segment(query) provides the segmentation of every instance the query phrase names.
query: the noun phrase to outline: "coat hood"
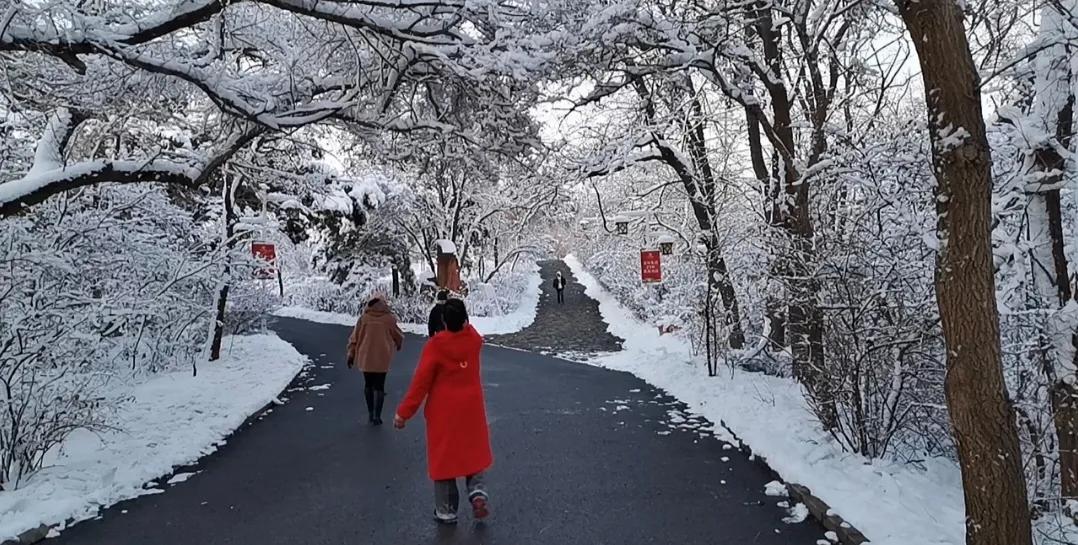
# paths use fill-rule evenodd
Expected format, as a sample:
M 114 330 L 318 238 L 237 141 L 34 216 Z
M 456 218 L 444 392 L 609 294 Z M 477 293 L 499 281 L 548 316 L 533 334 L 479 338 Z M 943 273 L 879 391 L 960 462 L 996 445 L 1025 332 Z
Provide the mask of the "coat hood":
M 463 360 L 477 352 L 483 346 L 483 338 L 470 324 L 466 324 L 460 332 L 441 331 L 434 336 L 431 341 L 438 352 L 453 360 Z
M 390 313 L 390 309 L 384 299 L 371 299 L 375 302 L 372 306 L 369 302 L 364 311 L 365 314 L 382 315 Z

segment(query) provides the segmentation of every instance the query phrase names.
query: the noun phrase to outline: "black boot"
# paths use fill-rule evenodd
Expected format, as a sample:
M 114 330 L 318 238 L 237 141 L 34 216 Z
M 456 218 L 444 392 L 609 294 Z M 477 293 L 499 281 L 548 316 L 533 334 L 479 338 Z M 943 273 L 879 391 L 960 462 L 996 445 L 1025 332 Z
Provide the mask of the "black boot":
M 380 426 L 383 422 L 381 416 L 385 399 L 385 391 L 374 391 L 374 408 L 373 423 Z
M 365 387 L 364 390 L 365 401 L 368 412 L 368 422 L 371 424 L 375 424 L 375 391 L 369 387 Z

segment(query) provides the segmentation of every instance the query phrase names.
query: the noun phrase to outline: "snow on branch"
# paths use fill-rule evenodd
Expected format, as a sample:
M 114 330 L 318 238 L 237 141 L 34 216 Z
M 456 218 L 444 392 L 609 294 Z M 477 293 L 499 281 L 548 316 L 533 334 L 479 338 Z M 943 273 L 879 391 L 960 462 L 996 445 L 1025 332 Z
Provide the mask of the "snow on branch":
M 77 13 L 64 13 L 64 17 L 69 19 L 67 27 L 61 29 L 54 25 L 31 25 L 27 26 L 7 25 L 0 31 L 0 51 L 11 50 L 37 51 L 59 57 L 81 73 L 85 73 L 86 67 L 76 55 L 96 53 L 96 43 L 104 39 L 127 45 L 141 44 L 208 20 L 227 5 L 219 0 L 182 0 L 176 5 L 138 21 L 128 22 L 117 25 L 100 26 L 100 18 L 89 18 Z
M 245 1 L 225 2 L 218 0 L 182 0 L 175 5 L 137 20 L 116 24 L 103 23 L 103 17 L 89 17 L 74 10 L 66 11 L 56 9 L 51 12 L 52 24 L 13 24 L 10 20 L 0 31 L 0 51 L 36 51 L 59 57 L 81 73 L 87 68 L 77 56 L 96 53 L 102 41 L 127 46 L 143 44 L 204 22 L 232 5 Z M 471 38 L 452 27 L 461 20 L 459 16 L 439 20 L 438 16 L 457 12 L 468 7 L 461 0 L 383 0 L 344 2 L 317 0 L 246 0 L 246 2 L 272 6 L 285 11 L 376 33 L 396 40 L 436 45 L 448 45 L 473 42 Z M 399 19 L 377 14 L 376 9 L 402 15 Z
M 413 4 L 423 4 L 447 8 L 464 7 L 462 2 L 410 2 L 406 0 L 401 2 L 359 2 L 349 3 L 318 0 L 255 0 L 261 3 L 273 6 L 283 10 L 320 19 L 354 28 L 370 30 L 374 32 L 397 40 L 424 43 L 434 45 L 449 45 L 474 41 L 463 34 L 452 29 L 452 18 L 441 24 L 426 24 L 427 16 L 418 15 L 399 21 L 376 15 L 368 8 L 377 7 L 389 7 L 404 13 L 415 13 Z M 357 6 L 367 6 L 367 10 Z
M 458 127 L 432 119 L 414 119 L 406 120 L 379 114 L 372 116 L 355 112 L 366 108 L 356 97 L 358 89 L 340 85 L 340 81 L 331 78 L 324 81 L 311 82 L 307 91 L 311 95 L 333 92 L 339 96 L 335 98 L 313 98 L 305 103 L 296 105 L 290 109 L 276 112 L 267 110 L 266 106 L 252 103 L 238 89 L 238 85 L 195 65 L 175 60 L 157 58 L 144 53 L 139 53 L 114 43 L 108 44 L 99 44 L 101 52 L 124 63 L 150 72 L 176 77 L 194 85 L 225 111 L 275 130 L 284 128 L 305 126 L 332 118 L 356 124 L 362 127 L 397 132 L 428 131 L 446 134 L 455 134 L 469 141 L 475 141 L 474 137 L 460 131 Z M 384 103 L 389 101 L 393 91 L 389 91 L 378 100 Z
M 65 191 L 102 183 L 116 183 L 125 184 L 151 182 L 195 187 L 205 183 L 224 162 L 266 129 L 253 125 L 234 135 L 210 155 L 201 160 L 189 161 L 166 159 L 124 160 L 102 159 L 82 162 L 67 166 L 54 160 L 63 153 L 63 146 L 56 147 L 58 133 L 56 129 L 62 122 L 50 120 L 45 132 L 39 143 L 37 156 L 31 170 L 22 178 L 0 183 L 0 218 L 16 214 L 27 208 Z M 53 119 L 60 119 L 62 115 L 57 114 Z
M 33 205 L 63 191 L 104 182 L 128 183 L 155 182 L 191 185 L 200 172 L 197 168 L 180 163 L 165 160 L 135 161 L 94 160 L 76 164 L 70 167 L 62 167 L 36 172 L 19 179 L 0 184 L 0 217 L 12 215 L 27 206 Z
M 63 168 L 63 152 L 72 134 L 78 126 L 85 118 L 82 114 L 70 111 L 66 108 L 60 108 L 49 118 L 44 131 L 36 146 L 33 164 L 27 176 L 35 176 L 47 171 Z

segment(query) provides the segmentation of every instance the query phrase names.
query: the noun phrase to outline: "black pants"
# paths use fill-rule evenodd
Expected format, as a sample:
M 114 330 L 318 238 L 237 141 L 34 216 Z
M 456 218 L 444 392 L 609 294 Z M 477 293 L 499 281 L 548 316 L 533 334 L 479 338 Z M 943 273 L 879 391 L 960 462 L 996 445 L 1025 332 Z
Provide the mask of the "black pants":
M 560 303 L 564 303 L 564 289 L 558 289 L 556 290 L 557 294 L 557 302 Z
M 384 392 L 387 373 L 367 372 L 363 372 L 365 389 L 382 392 Z
M 375 424 L 381 424 L 381 415 L 385 398 L 385 382 L 387 373 L 368 372 L 364 372 L 364 395 L 370 423 Z

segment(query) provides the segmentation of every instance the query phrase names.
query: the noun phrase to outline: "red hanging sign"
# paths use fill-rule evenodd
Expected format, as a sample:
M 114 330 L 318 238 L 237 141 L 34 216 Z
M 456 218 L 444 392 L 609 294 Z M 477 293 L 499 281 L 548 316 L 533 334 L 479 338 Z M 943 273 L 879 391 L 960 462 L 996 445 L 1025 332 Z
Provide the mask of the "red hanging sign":
M 268 267 L 254 270 L 254 276 L 257 278 L 273 278 L 276 273 L 276 258 L 275 245 L 271 243 L 257 242 L 253 242 L 251 248 L 252 254 L 255 259 L 263 261 L 267 263 Z
M 662 282 L 661 265 L 661 252 L 654 250 L 643 250 L 640 252 L 641 266 L 641 277 L 643 282 L 648 283 Z

